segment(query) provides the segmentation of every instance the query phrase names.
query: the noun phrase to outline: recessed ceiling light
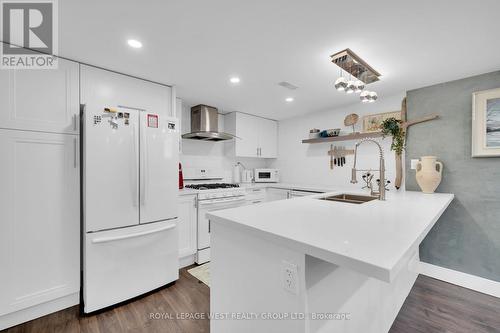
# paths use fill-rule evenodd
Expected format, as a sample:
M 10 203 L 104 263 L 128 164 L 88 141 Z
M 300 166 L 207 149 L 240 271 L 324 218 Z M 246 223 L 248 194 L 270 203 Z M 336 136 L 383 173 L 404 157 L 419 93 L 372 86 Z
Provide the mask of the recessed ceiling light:
M 133 39 L 129 39 L 127 42 L 130 47 L 135 48 L 140 48 L 142 47 L 142 43 L 140 41 Z
M 290 97 L 288 97 L 284 100 L 287 102 L 293 102 L 294 100 L 294 98 Z
M 238 77 L 231 77 L 230 80 L 231 83 L 235 84 L 240 83 L 240 78 Z

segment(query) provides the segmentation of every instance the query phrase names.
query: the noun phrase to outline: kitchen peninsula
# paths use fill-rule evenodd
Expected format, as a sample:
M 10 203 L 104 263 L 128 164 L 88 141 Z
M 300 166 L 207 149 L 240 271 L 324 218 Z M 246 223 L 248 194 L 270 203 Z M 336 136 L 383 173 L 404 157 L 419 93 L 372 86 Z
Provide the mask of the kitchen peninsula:
M 253 316 L 251 320 L 231 320 L 231 316 L 211 320 L 211 331 L 216 332 L 387 332 L 419 274 L 412 268 L 419 260 L 418 248 L 421 242 L 453 199 L 453 194 L 427 194 L 408 191 L 401 193 L 389 193 L 386 201 L 374 200 L 360 204 L 322 200 L 326 197 L 347 192 L 335 192 L 267 203 L 252 207 L 244 207 L 209 213 L 212 244 L 211 283 L 211 309 L 212 313 L 248 314 Z

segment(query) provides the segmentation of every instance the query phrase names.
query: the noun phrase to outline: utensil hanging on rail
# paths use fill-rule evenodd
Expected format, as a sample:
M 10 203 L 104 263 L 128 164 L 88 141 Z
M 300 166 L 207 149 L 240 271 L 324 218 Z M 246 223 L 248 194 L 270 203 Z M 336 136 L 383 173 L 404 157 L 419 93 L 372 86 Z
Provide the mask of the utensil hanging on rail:
M 332 170 L 334 165 L 342 167 L 346 164 L 346 156 L 349 155 L 353 155 L 355 150 L 351 149 L 347 149 L 343 146 L 335 146 L 331 145 L 328 154 L 330 157 L 330 167 Z

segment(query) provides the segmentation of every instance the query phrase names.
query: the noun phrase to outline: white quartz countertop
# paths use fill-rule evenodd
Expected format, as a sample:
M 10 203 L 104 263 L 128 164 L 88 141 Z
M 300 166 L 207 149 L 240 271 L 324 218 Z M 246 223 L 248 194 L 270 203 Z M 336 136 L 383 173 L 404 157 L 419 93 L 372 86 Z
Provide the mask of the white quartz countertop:
M 398 193 L 388 193 L 386 201 L 375 200 L 361 204 L 354 204 L 321 200 L 316 198 L 343 193 L 365 194 L 367 192 L 345 191 L 336 191 L 327 193 L 236 208 L 207 213 L 211 223 L 220 223 L 242 229 L 256 236 L 280 243 L 309 255 L 346 267 L 390 283 L 406 262 L 408 254 L 415 250 L 453 199 L 455 195 L 439 193 L 431 194 L 409 191 Z

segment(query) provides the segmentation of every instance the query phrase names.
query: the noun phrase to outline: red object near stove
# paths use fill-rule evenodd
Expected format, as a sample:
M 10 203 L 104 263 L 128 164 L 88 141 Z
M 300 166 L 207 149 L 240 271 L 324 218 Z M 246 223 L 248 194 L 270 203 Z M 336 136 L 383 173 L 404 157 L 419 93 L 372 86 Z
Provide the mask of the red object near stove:
M 181 163 L 179 163 L 179 189 L 183 189 L 184 187 L 184 182 L 183 178 L 182 167 Z

